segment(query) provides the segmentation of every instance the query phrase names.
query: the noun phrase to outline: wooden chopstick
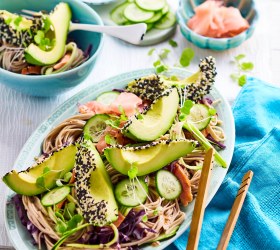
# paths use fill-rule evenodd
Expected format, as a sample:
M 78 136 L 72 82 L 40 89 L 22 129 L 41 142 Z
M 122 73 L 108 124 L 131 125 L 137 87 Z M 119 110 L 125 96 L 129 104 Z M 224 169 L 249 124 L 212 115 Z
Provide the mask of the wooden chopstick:
M 208 193 L 208 189 L 210 180 L 211 173 L 213 168 L 213 156 L 214 152 L 213 148 L 210 148 L 206 153 L 204 162 L 199 183 L 198 192 L 194 208 L 190 230 L 187 247 L 185 248 L 188 250 L 193 250 L 197 249 L 199 241 L 201 228 L 204 215 L 205 208 L 205 204 Z
M 229 216 L 225 227 L 219 243 L 217 249 L 218 250 L 226 250 L 238 218 L 242 207 L 253 176 L 253 172 L 252 171 L 248 171 L 244 176 L 241 183 L 233 205 Z

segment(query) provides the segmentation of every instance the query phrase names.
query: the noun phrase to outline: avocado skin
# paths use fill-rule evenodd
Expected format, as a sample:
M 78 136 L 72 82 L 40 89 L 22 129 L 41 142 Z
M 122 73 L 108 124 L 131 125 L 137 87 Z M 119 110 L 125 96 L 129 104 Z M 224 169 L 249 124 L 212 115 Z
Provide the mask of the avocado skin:
M 183 140 L 166 140 L 156 141 L 143 146 L 129 147 L 117 147 L 105 148 L 104 153 L 111 166 L 124 175 L 128 175 L 128 171 L 130 170 L 133 163 L 135 163 L 138 169 L 137 176 L 143 176 L 156 171 L 162 168 L 170 163 L 175 160 L 181 157 L 186 155 L 194 150 L 196 146 L 196 141 L 181 139 Z
M 79 144 L 76 156 L 76 162 L 75 166 L 76 180 L 75 185 L 78 201 L 85 219 L 94 226 L 101 226 L 108 225 L 118 219 L 118 207 L 114 195 L 113 188 L 110 177 L 107 172 L 102 160 L 91 140 L 83 139 Z
M 75 161 L 75 156 L 77 149 L 75 145 L 71 145 L 59 149 L 59 150 L 51 154 L 50 156 L 40 163 L 32 167 L 20 172 L 13 170 L 5 175 L 3 178 L 3 182 L 10 188 L 14 191 L 19 194 L 30 196 L 38 195 L 44 192 L 48 189 L 52 189 L 56 184 L 56 180 L 65 174 L 73 169 Z M 36 179 L 42 175 L 46 166 L 51 170 L 44 175 L 45 184 L 45 188 L 40 187 L 36 183 Z M 24 176 L 21 175 L 24 174 Z

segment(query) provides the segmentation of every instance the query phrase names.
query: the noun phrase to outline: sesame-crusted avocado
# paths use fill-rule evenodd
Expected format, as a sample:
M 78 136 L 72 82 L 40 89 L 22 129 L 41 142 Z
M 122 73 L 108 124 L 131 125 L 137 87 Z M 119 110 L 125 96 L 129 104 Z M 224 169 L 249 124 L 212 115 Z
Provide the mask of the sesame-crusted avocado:
M 60 60 L 65 52 L 65 47 L 69 28 L 72 14 L 69 5 L 66 3 L 61 2 L 56 6 L 54 10 L 49 16 L 49 20 L 51 23 L 53 31 L 53 38 L 51 39 L 55 41 L 55 43 L 51 49 L 52 50 L 46 51 L 42 50 L 41 48 L 33 43 L 29 45 L 25 51 L 25 58 L 27 62 L 32 64 L 41 66 L 48 65 L 55 63 Z
M 157 75 L 153 74 L 153 75 L 143 77 L 135 80 L 129 83 L 126 89 L 130 92 L 133 93 L 141 98 L 141 99 L 150 101 L 154 101 L 159 98 L 164 91 L 168 88 L 163 82 L 161 78 Z
M 161 77 L 161 80 L 165 86 L 176 86 L 180 88 L 185 88 L 184 94 L 185 94 L 186 99 L 189 99 L 194 101 L 197 102 L 203 99 L 203 97 L 209 93 L 215 80 L 216 74 L 217 76 L 216 69 L 216 64 L 215 60 L 216 59 L 211 56 L 210 56 L 200 60 L 199 67 L 199 71 L 186 78 L 182 80 L 176 81 L 169 80 L 164 78 L 165 77 Z
M 156 171 L 162 168 L 177 159 L 188 154 L 193 151 L 196 146 L 196 142 L 191 140 L 181 139 L 183 140 L 162 140 L 153 142 L 146 145 L 132 147 L 120 147 L 122 146 L 106 148 L 104 151 L 104 153 L 111 166 L 124 175 L 128 175 L 128 171 L 131 169 L 132 165 L 136 165 L 138 170 L 137 172 L 137 176 L 142 176 Z
M 143 113 L 141 119 L 140 119 L 138 115 L 133 116 L 124 126 L 122 132 L 128 137 L 136 141 L 152 141 L 158 138 L 163 135 L 168 131 L 172 124 L 176 115 L 179 104 L 179 96 L 177 90 L 174 88 L 165 91 L 160 98 L 154 101 L 149 110 Z
M 56 180 L 62 177 L 66 173 L 72 170 L 74 166 L 75 160 L 75 156 L 77 149 L 75 145 L 71 145 L 59 149 L 59 150 L 54 152 L 45 159 L 40 163 L 24 171 L 20 172 L 13 170 L 5 175 L 2 180 L 14 191 L 19 194 L 30 196 L 37 195 L 42 193 L 53 188 L 56 184 Z M 36 183 L 36 179 L 43 176 L 43 183 Z
M 0 10 L 0 30 L 1 34 L 0 39 L 0 44 L 6 44 L 13 45 L 21 47 L 27 47 L 34 39 L 34 35 L 36 31 L 42 27 L 42 22 L 43 24 L 42 19 L 37 17 L 31 20 L 24 17 L 9 12 L 5 10 Z
M 76 162 L 75 166 L 76 178 L 75 187 L 78 200 L 80 206 L 84 217 L 88 222 L 96 226 L 102 226 L 107 225 L 118 219 L 118 207 L 114 195 L 111 181 L 100 156 L 92 142 L 85 139 L 79 144 L 76 156 Z

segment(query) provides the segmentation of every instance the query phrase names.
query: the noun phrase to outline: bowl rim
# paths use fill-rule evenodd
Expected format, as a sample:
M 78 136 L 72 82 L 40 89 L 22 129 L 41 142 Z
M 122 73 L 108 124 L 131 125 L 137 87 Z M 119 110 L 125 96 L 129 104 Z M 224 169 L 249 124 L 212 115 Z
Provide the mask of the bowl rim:
M 250 30 L 254 30 L 257 22 L 259 18 L 259 9 L 257 6 L 256 2 L 253 0 L 252 1 L 252 9 L 254 9 L 256 14 L 252 20 L 252 22 L 247 30 L 245 30 L 239 34 L 235 36 L 231 37 L 219 38 L 215 38 L 211 37 L 203 36 L 195 32 L 187 26 L 187 25 L 183 16 L 180 11 L 182 8 L 182 4 L 181 4 L 183 0 L 181 0 L 179 4 L 179 6 L 176 12 L 177 20 L 178 18 L 178 23 L 180 27 L 181 28 L 190 33 L 195 37 L 205 40 L 205 41 L 210 39 L 216 42 L 224 42 L 230 40 L 232 41 L 237 40 L 245 35 L 246 36 L 247 36 L 246 33 Z
M 103 47 L 104 43 L 104 34 L 100 32 L 100 41 L 98 45 L 97 49 L 93 55 L 88 58 L 88 60 L 87 60 L 77 67 L 74 68 L 63 72 L 47 75 L 25 75 L 7 70 L 0 67 L 0 75 L 5 74 L 8 76 L 19 78 L 23 77 L 28 80 L 33 79 L 50 79 L 59 77 L 64 76 L 70 73 L 77 71 L 81 68 L 86 66 L 92 63 L 98 55 Z M 76 0 L 71 0 L 71 2 L 73 2 L 79 6 L 88 10 L 93 15 L 96 20 L 98 24 L 104 26 L 104 24 L 99 14 L 92 8 L 82 1 Z

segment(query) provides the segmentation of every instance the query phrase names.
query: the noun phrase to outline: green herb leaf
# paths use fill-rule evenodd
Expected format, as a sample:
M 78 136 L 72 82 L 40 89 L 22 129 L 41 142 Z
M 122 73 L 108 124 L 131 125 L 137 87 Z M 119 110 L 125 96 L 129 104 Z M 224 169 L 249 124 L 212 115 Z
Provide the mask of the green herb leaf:
M 76 207 L 75 204 L 76 203 L 70 202 L 65 205 L 64 213 L 64 217 L 69 220 L 74 216 Z
M 67 172 L 67 174 L 66 172 L 63 178 L 64 183 L 65 182 L 69 182 L 72 176 L 72 173 L 71 172 Z
M 186 100 L 184 103 L 183 108 L 182 106 L 181 112 L 182 112 L 187 115 L 191 114 L 190 113 L 190 111 L 194 104 L 193 101 L 189 100 Z
M 186 67 L 190 65 L 190 63 L 194 57 L 195 53 L 193 49 L 191 48 L 185 48 L 182 53 L 180 59 L 180 64 L 184 67 Z
M 255 65 L 251 62 L 243 62 L 241 65 L 241 69 L 244 71 L 249 71 L 253 70 L 254 66 Z
M 211 116 L 217 115 L 216 114 L 216 109 L 212 108 L 208 108 L 210 109 L 208 111 Z
M 156 69 L 156 73 L 158 74 L 167 70 L 168 69 L 166 65 L 160 64 L 162 65 L 157 66 Z
M 172 47 L 177 47 L 178 46 L 177 42 L 172 39 L 169 40 L 169 45 Z
M 159 56 L 161 59 L 165 59 L 169 56 L 168 55 L 171 51 L 168 49 L 162 49 L 160 53 L 159 52 Z
M 243 75 L 239 77 L 238 82 L 239 86 L 244 86 L 246 84 L 247 80 L 247 76 L 245 75 Z
M 67 231 L 67 225 L 63 222 L 59 220 L 58 220 L 56 224 L 55 229 L 58 233 L 63 234 Z
M 131 166 L 130 170 L 128 172 L 129 179 L 133 179 L 137 176 L 138 170 L 137 163 L 132 163 Z
M 36 185 L 40 187 L 45 189 L 45 181 L 44 176 L 39 176 L 36 180 Z
M 44 16 L 44 19 L 43 28 L 46 34 L 47 31 L 48 32 L 52 24 L 48 16 Z
M 105 140 L 106 144 L 112 145 L 112 146 L 116 145 L 116 141 L 115 138 L 113 138 L 110 134 L 106 134 L 105 136 Z
M 150 56 L 154 53 L 155 49 L 156 48 L 151 48 L 148 52 L 149 57 Z
M 148 216 L 145 214 L 142 218 L 143 223 L 144 222 L 147 222 L 148 220 Z
M 177 76 L 173 75 L 170 77 L 171 82 L 172 81 L 178 81 L 179 80 Z
M 241 61 L 240 60 L 246 57 L 245 56 L 244 54 L 240 54 L 236 56 L 233 58 L 237 61 Z
M 67 231 L 71 230 L 77 227 L 77 226 L 83 219 L 83 217 L 79 214 L 77 214 L 73 216 L 67 223 Z
M 63 186 L 63 182 L 62 184 L 61 179 L 57 179 L 56 181 L 56 185 L 59 187 Z
M 139 120 L 143 120 L 143 116 L 140 112 L 137 116 L 138 121 Z
M 154 62 L 153 65 L 155 67 L 159 66 L 160 64 L 161 66 L 161 62 L 162 61 L 158 60 Z
M 50 168 L 46 166 L 43 170 L 43 174 L 46 174 L 52 170 Z
M 19 28 L 19 26 L 23 18 L 22 16 L 18 16 L 14 21 L 14 26 L 15 24 L 16 28 Z

